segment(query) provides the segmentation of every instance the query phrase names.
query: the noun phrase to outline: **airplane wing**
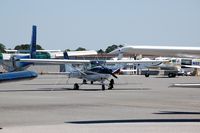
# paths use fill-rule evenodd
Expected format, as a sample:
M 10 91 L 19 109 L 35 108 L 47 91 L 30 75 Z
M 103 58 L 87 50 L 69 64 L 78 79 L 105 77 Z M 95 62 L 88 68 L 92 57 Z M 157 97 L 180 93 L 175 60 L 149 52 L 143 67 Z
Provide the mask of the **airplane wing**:
M 104 63 L 108 64 L 112 64 L 125 63 L 158 63 L 161 62 L 159 63 L 165 62 L 169 62 L 165 60 L 106 60 L 106 62 Z
M 181 65 L 188 68 L 195 68 L 200 69 L 200 66 L 196 65 Z
M 62 59 L 20 59 L 16 61 L 23 62 L 37 63 L 46 64 L 85 64 L 90 63 L 90 60 L 76 60 Z
M 71 73 L 69 72 L 41 72 L 38 74 L 45 75 L 67 75 Z
M 7 72 L 0 74 L 0 83 L 4 82 L 8 82 L 22 80 L 33 79 L 37 77 L 39 75 L 35 72 L 31 71 L 19 71 L 15 72 Z
M 16 61 L 25 62 L 34 63 L 49 64 L 88 64 L 92 62 L 93 61 L 98 62 L 96 63 L 100 62 L 101 62 L 101 61 L 95 60 L 79 60 L 63 59 L 19 59 Z M 103 62 L 106 64 L 113 64 L 128 63 L 156 63 L 169 62 L 165 60 L 104 60 L 106 61 L 102 61 Z

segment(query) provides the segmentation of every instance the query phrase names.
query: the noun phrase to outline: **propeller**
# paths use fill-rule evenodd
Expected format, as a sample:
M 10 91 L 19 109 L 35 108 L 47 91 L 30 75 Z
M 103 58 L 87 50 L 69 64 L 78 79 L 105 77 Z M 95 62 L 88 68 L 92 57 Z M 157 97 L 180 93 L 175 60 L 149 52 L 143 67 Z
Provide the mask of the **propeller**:
M 102 68 L 102 69 L 99 70 L 100 73 L 108 74 L 112 75 L 114 78 L 119 78 L 114 74 L 119 73 L 120 69 L 118 69 L 113 72 L 113 70 L 104 66 L 103 64 L 106 62 L 102 61 L 92 61 L 91 64 L 95 64 L 97 66 L 92 69 L 94 69 L 98 67 L 98 66 Z M 101 71 L 102 72 L 100 72 L 100 71 Z
M 115 78 L 119 78 L 113 73 L 110 74 Z
M 114 78 L 119 78 L 115 75 L 116 71 L 113 72 L 113 70 L 108 68 L 104 67 L 104 69 L 107 69 L 108 74 L 112 75 Z
M 111 75 L 116 78 L 118 78 L 115 74 L 119 73 L 120 72 L 120 68 L 116 69 L 115 71 L 113 71 Z

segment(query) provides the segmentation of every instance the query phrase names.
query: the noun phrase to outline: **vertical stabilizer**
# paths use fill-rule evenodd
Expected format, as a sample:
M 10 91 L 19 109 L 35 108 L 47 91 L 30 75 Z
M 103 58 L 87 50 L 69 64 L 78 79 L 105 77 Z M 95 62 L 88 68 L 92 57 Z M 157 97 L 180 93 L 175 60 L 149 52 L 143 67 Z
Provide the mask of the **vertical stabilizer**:
M 121 60 L 123 57 L 123 53 L 120 48 L 119 53 L 117 59 L 117 60 Z
M 32 28 L 32 35 L 30 49 L 30 56 L 31 58 L 35 58 L 36 56 L 36 46 L 37 32 L 37 26 L 33 25 Z
M 69 57 L 67 51 L 64 51 L 63 53 L 64 59 L 69 59 Z
M 61 64 L 60 67 L 60 72 L 66 72 L 66 67 L 70 64 Z M 63 54 L 63 58 L 65 59 L 69 59 L 69 57 L 67 51 L 64 51 Z

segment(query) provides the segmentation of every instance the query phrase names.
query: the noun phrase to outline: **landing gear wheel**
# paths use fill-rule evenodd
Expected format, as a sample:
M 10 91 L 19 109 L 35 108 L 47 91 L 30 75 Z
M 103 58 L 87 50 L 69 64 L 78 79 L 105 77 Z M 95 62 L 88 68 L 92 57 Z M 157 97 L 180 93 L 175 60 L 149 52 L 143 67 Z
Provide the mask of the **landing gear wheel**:
M 79 90 L 79 86 L 76 82 L 74 85 L 74 90 Z
M 146 72 L 145 77 L 149 77 L 149 74 L 147 73 Z
M 86 79 L 83 79 L 83 84 L 87 84 L 87 83 Z
M 115 80 L 111 79 L 109 85 L 108 90 L 112 90 L 113 89 L 114 81 Z
M 105 88 L 105 85 L 103 83 L 102 85 L 102 89 L 104 92 Z
M 93 84 L 93 81 L 91 81 L 91 84 Z
M 176 74 L 172 73 L 169 73 L 168 76 L 169 78 L 173 78 L 176 77 Z
M 114 84 L 114 79 L 111 79 L 110 82 L 111 83 L 114 85 L 115 83 Z

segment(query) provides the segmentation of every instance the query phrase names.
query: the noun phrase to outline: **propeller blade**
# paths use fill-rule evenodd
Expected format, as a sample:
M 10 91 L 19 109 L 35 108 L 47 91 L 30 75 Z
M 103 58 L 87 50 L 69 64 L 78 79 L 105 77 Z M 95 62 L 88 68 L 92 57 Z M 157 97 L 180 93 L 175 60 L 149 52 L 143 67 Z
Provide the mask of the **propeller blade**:
M 116 74 L 120 73 L 120 68 L 117 69 L 112 72 L 112 73 Z
M 115 78 L 119 78 L 113 73 L 110 74 Z

